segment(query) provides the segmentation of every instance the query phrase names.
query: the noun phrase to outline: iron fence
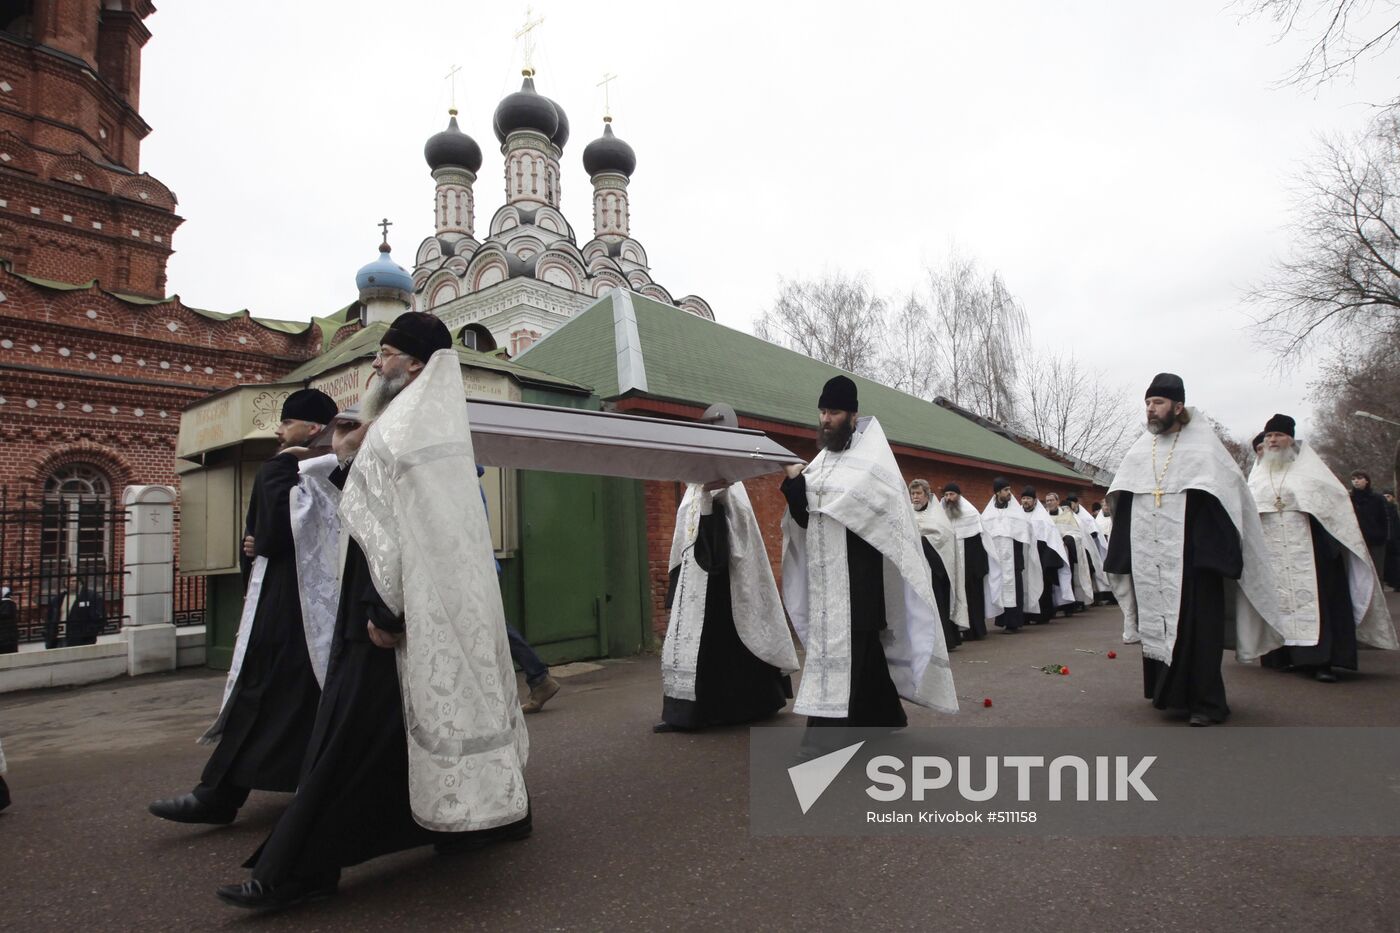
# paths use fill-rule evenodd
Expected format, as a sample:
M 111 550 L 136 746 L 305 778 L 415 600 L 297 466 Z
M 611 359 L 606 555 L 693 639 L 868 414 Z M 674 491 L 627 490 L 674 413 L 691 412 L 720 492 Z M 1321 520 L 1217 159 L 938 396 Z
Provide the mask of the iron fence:
M 101 635 L 119 632 L 123 618 L 125 509 L 113 496 L 69 494 L 37 494 L 25 486 L 17 492 L 0 485 L 0 586 L 8 587 L 15 607 L 19 643 L 43 642 L 46 648 L 89 643 Z M 172 595 L 172 620 L 178 625 L 195 625 L 204 623 L 205 582 L 203 577 L 181 578 L 177 574 Z

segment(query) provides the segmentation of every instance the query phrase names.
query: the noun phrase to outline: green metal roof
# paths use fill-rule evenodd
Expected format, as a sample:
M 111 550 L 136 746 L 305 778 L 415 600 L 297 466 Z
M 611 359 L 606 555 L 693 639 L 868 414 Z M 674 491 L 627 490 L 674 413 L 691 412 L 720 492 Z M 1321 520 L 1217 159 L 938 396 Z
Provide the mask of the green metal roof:
M 631 313 L 616 309 L 612 292 L 542 339 L 518 358 L 530 366 L 588 385 L 603 399 L 615 398 L 628 393 L 701 405 L 723 402 L 749 417 L 808 427 L 816 423 L 816 402 L 824 382 L 841 371 L 834 366 L 629 291 L 619 298 L 630 300 Z M 892 443 L 1088 482 L 1086 477 L 930 402 L 849 373 L 858 386 L 862 413 L 877 416 Z
M 377 352 L 383 336 L 390 326 L 382 321 L 363 328 L 330 350 L 316 357 L 279 379 L 280 383 L 304 382 L 331 370 L 359 359 L 371 357 Z M 457 352 L 463 364 L 511 375 L 521 382 L 587 394 L 589 390 L 586 386 L 559 376 L 531 369 L 514 362 L 457 345 Z

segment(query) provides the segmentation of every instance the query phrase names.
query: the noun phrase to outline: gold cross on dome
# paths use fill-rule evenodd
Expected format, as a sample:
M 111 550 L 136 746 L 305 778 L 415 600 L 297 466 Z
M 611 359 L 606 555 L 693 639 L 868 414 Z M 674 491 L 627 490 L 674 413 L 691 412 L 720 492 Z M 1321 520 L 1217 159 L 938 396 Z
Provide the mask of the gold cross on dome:
M 523 73 L 527 76 L 534 76 L 533 59 L 535 48 L 535 43 L 533 31 L 544 22 L 544 17 L 535 15 L 531 7 L 527 6 L 526 21 L 522 27 L 514 34 L 515 39 L 522 40 L 522 55 Z
M 605 120 L 611 122 L 610 99 L 610 85 L 612 81 L 616 80 L 617 75 L 613 73 L 606 73 L 602 76 L 602 80 L 595 86 L 599 86 L 604 89 L 605 97 Z
M 453 65 L 443 79 L 450 82 L 450 111 L 454 116 L 457 112 L 455 91 L 456 86 L 455 79 L 457 74 L 462 70 L 461 66 Z

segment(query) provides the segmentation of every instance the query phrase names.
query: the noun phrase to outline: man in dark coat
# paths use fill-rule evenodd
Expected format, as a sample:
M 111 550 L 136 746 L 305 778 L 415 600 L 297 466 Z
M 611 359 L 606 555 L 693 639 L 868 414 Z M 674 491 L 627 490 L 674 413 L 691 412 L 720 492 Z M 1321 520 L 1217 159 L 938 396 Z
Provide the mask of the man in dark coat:
M 58 630 L 60 623 L 66 624 L 63 645 L 69 647 L 94 644 L 106 621 L 105 604 L 101 595 L 90 588 L 86 582 L 75 576 L 71 585 L 54 596 L 49 602 L 45 624 L 45 648 L 59 647 Z
M 1364 539 L 1378 573 L 1384 567 L 1386 542 L 1389 536 L 1389 527 L 1385 500 L 1371 488 L 1371 479 L 1366 472 L 1358 470 L 1351 474 L 1352 491 L 1351 495 L 1353 507 Z
M 230 824 L 252 789 L 279 792 L 295 791 L 321 691 L 310 657 L 303 620 L 290 502 L 306 447 L 336 415 L 336 404 L 327 394 L 310 388 L 291 393 L 284 403 L 276 433 L 281 450 L 261 467 L 255 480 L 245 527 L 245 556 L 254 557 L 253 581 L 246 598 L 255 601 L 245 612 L 226 695 L 218 720 L 204 739 L 218 743 L 193 791 L 148 805 L 152 814 L 177 823 Z

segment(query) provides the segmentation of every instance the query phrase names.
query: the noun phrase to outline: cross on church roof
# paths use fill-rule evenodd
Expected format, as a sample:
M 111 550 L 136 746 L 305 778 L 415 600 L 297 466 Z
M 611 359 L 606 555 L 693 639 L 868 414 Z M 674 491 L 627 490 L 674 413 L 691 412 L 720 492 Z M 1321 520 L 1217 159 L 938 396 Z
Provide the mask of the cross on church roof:
M 604 118 L 605 122 L 611 122 L 610 99 L 610 85 L 618 76 L 613 73 L 605 73 L 600 81 L 596 86 L 603 87 L 605 95 L 605 113 Z
M 460 65 L 453 65 L 443 79 L 450 81 L 450 106 L 449 113 L 454 116 L 457 114 L 455 90 L 456 90 L 455 77 L 462 69 Z
M 535 16 L 531 7 L 527 6 L 526 23 L 514 34 L 516 39 L 522 40 L 522 52 L 523 74 L 527 76 L 534 76 L 533 59 L 535 47 L 533 31 L 544 22 L 544 16 Z

